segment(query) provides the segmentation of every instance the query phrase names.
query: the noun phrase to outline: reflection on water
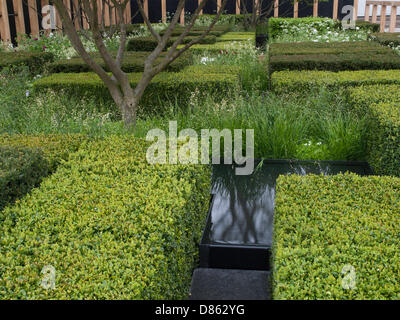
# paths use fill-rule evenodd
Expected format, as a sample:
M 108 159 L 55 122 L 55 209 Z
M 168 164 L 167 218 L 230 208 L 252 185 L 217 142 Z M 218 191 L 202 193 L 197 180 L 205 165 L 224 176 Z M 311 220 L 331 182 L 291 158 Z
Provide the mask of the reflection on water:
M 280 174 L 296 174 L 303 175 L 312 173 L 326 175 L 349 171 L 360 175 L 371 174 L 367 163 L 354 163 L 326 161 L 273 161 L 265 160 L 251 176 L 236 176 L 234 165 L 213 165 L 213 192 L 214 198 L 211 209 L 211 220 L 207 224 L 204 241 L 210 243 L 271 246 L 272 242 L 273 219 L 276 180 Z

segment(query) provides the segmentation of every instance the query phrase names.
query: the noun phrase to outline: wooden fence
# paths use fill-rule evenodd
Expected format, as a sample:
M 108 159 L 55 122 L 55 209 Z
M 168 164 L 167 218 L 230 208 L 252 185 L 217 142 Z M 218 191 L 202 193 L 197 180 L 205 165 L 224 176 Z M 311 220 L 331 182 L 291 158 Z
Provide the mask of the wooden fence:
M 56 12 L 45 12 L 46 5 L 51 4 L 51 0 L 0 0 L 0 40 L 7 42 L 15 41 L 15 37 L 19 34 L 29 34 L 36 37 L 43 28 L 42 24 L 43 18 L 49 15 L 53 15 L 52 18 L 55 22 L 52 29 L 58 30 L 62 29 L 60 18 Z M 161 19 L 164 23 L 167 19 L 167 4 L 171 5 L 171 0 L 150 0 L 153 6 L 161 7 Z M 115 24 L 118 20 L 115 10 L 105 10 L 104 23 L 107 26 Z M 240 14 L 243 10 L 241 0 L 228 0 L 232 13 Z M 126 23 L 131 23 L 133 18 L 133 12 L 136 0 L 134 0 L 129 3 L 126 11 L 124 17 Z M 335 0 L 331 0 L 332 10 L 327 16 L 337 19 L 339 10 L 339 1 L 343 4 L 343 0 Z M 81 16 L 74 16 L 74 22 L 77 29 L 82 28 L 87 29 L 88 25 L 87 20 Z M 273 2 L 273 17 L 279 17 L 282 8 L 279 0 L 269 0 Z M 294 0 L 292 11 L 292 16 L 295 18 L 299 17 L 299 2 Z M 72 9 L 78 5 L 79 0 L 63 0 L 68 9 Z M 319 16 L 319 4 L 318 0 L 313 0 L 312 16 Z M 144 0 L 144 10 L 147 16 L 149 16 L 149 0 Z M 180 23 L 184 24 L 185 12 L 183 11 L 180 18 Z M 358 6 L 358 0 L 351 0 L 351 4 Z M 100 8 L 102 8 L 103 0 L 97 0 Z M 217 7 L 221 5 L 222 0 L 216 0 Z M 197 1 L 197 5 L 203 0 L 191 0 L 190 2 Z M 51 32 L 47 28 L 44 32 Z M 356 18 L 356 9 L 353 16 Z M 374 1 L 367 1 L 369 3 Z M 156 3 L 157 1 L 162 3 Z
M 365 16 L 365 21 L 370 21 L 370 11 L 372 6 L 372 13 L 371 22 L 376 23 L 377 21 L 377 17 L 378 7 L 381 6 L 380 23 L 380 32 L 385 32 L 386 22 L 386 12 L 388 7 L 390 7 L 389 26 L 389 32 L 395 32 L 396 25 L 397 21 L 397 8 L 400 7 L 400 2 L 390 1 L 366 1 Z

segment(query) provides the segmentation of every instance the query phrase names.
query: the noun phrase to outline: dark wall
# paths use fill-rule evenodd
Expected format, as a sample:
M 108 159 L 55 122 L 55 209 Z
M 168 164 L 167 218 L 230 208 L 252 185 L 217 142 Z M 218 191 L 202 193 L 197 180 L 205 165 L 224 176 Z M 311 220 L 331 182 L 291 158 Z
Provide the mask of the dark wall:
M 159 22 L 161 19 L 161 0 L 149 0 L 149 14 L 151 22 Z M 298 7 L 298 17 L 309 17 L 313 16 L 313 0 L 300 0 Z M 279 7 L 279 17 L 293 17 L 293 0 L 281 0 L 281 3 Z M 318 16 L 332 18 L 333 4 L 333 0 L 330 0 L 325 2 L 319 2 L 318 11 Z M 209 0 L 206 5 L 203 11 L 206 14 L 215 14 L 217 9 L 216 0 Z M 187 0 L 185 8 L 185 12 L 193 13 L 196 9 L 198 5 L 198 0 Z M 235 14 L 236 10 L 236 0 L 228 0 L 227 4 L 224 11 L 229 14 Z M 171 16 L 175 11 L 179 0 L 167 0 L 167 11 Z M 343 6 L 353 4 L 353 0 L 339 0 L 338 7 L 338 18 L 341 19 L 345 16 L 340 12 Z M 252 13 L 252 0 L 247 0 L 246 3 L 242 2 L 241 1 L 242 11 L 246 5 L 247 12 Z M 136 0 L 131 0 L 131 4 L 132 18 L 138 9 Z M 263 3 L 263 11 L 268 8 L 272 7 L 274 0 L 265 0 Z M 132 23 L 141 23 L 144 21 L 139 13 L 137 16 L 132 19 Z M 269 17 L 272 17 L 274 13 L 273 8 L 270 12 Z

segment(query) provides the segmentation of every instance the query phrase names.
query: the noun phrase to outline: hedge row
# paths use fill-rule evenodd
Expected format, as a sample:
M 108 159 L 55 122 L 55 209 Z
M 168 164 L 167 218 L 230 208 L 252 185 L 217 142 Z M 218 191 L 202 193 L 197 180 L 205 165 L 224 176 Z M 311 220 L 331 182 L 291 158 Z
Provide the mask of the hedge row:
M 40 186 L 13 207 L 9 207 L 0 214 L 1 249 L 0 260 L 0 296 L 5 299 L 181 299 L 187 297 L 193 268 L 198 259 L 198 244 L 205 221 L 209 202 L 210 173 L 208 166 L 194 165 L 148 165 L 146 158 L 147 142 L 129 137 L 110 137 L 103 141 L 86 144 L 50 177 L 44 180 Z M 52 266 L 55 270 L 55 288 L 47 290 L 40 286 L 44 276 L 41 272 L 44 266 Z
M 225 74 L 222 69 L 218 67 L 218 73 L 213 73 L 212 69 L 207 73 L 203 73 L 201 65 L 190 69 L 189 71 L 179 73 L 167 72 L 158 74 L 149 85 L 145 91 L 140 103 L 138 114 L 147 115 L 163 114 L 170 107 L 168 103 L 169 102 L 184 110 L 189 104 L 193 92 L 197 89 L 199 93 L 205 96 L 213 95 L 217 100 L 224 98 L 231 90 L 239 85 L 239 78 L 238 74 L 231 74 L 230 68 L 226 68 Z M 99 105 L 108 105 L 112 114 L 119 116 L 119 111 L 112 101 L 109 92 L 103 83 L 95 73 L 58 73 L 35 81 L 34 85 L 35 91 L 44 91 L 49 89 L 64 94 L 79 96 L 86 96 L 99 102 Z M 141 73 L 131 73 L 129 75 L 132 87 L 135 87 L 140 80 L 142 75 Z
M 373 33 L 368 36 L 369 39 L 372 40 L 376 41 L 380 44 L 385 46 L 396 47 L 400 46 L 400 33 Z
M 374 33 L 379 32 L 380 28 L 380 24 L 374 23 L 367 21 L 358 20 L 357 22 L 356 20 L 356 29 L 357 27 L 361 30 L 364 30 L 370 33 Z
M 255 39 L 255 33 L 253 32 L 229 32 L 217 38 L 217 42 L 234 41 L 244 41 L 249 40 L 254 41 Z
M 0 146 L 5 147 L 19 148 L 40 149 L 43 153 L 45 158 L 49 164 L 49 169 L 52 173 L 57 167 L 57 166 L 66 161 L 71 153 L 77 151 L 82 143 L 87 139 L 85 135 L 71 134 L 64 134 L 60 135 L 54 134 L 25 135 L 21 134 L 12 135 L 6 134 L 2 134 L 0 137 Z
M 157 47 L 158 43 L 153 37 L 140 37 L 134 38 L 129 40 L 127 44 L 127 51 L 153 51 Z M 213 35 L 209 35 L 205 37 L 199 42 L 202 44 L 212 44 L 216 42 L 216 37 Z M 188 36 L 183 39 L 181 43 L 186 44 L 198 38 L 197 36 Z M 173 44 L 177 39 L 177 37 L 171 37 L 168 41 L 165 50 Z
M 363 52 L 375 53 L 380 54 L 389 52 L 387 49 L 374 42 L 368 41 L 353 41 L 351 42 L 306 42 L 284 43 L 274 43 L 270 44 L 269 48 L 269 52 L 270 56 L 285 55 L 298 55 L 321 54 L 359 54 Z
M 58 73 L 62 72 L 66 73 L 77 72 L 88 72 L 93 70 L 79 57 L 74 57 L 74 58 L 62 60 L 49 64 L 48 68 L 50 73 Z M 145 59 L 149 56 L 149 52 L 125 52 L 121 67 L 123 71 L 128 73 L 137 72 L 143 72 Z M 190 52 L 186 52 L 168 66 L 164 71 L 171 72 L 179 72 L 185 67 L 192 64 L 193 60 L 193 56 Z M 99 54 L 93 54 L 95 61 L 107 71 L 110 71 Z M 156 64 L 160 63 L 167 53 L 163 52 L 155 62 Z
M 400 70 L 370 70 L 348 71 L 335 72 L 325 71 L 282 71 L 273 73 L 271 77 L 271 83 L 272 89 L 276 92 L 285 93 L 292 92 L 307 93 L 312 90 L 318 90 L 322 87 L 331 88 L 350 87 L 354 86 L 378 84 L 400 84 Z
M 280 176 L 277 181 L 274 218 L 273 263 L 273 299 L 400 299 L 399 277 L 400 271 L 400 256 L 398 250 L 400 243 L 398 228 L 400 221 L 400 178 L 378 176 L 361 177 L 354 174 L 341 174 L 332 176 L 299 175 Z
M 19 197 L 25 194 L 38 185 L 41 181 L 49 172 L 49 167 L 48 162 L 44 157 L 42 151 L 39 149 L 35 149 L 15 147 L 0 146 L 0 210 L 2 210 L 6 204 L 13 201 Z
M 249 19 L 251 18 L 251 14 L 222 14 L 219 19 L 216 23 L 215 27 L 217 27 L 217 28 L 221 25 L 242 25 L 244 24 L 244 20 L 246 17 Z M 205 23 L 211 24 L 214 18 L 215 20 L 216 15 L 208 14 L 205 14 L 201 15 L 197 18 L 196 23 L 201 24 L 207 24 Z M 200 26 L 196 26 L 197 29 Z
M 22 196 L 39 184 L 42 178 L 55 171 L 56 167 L 68 159 L 69 155 L 77 150 L 81 144 L 86 138 L 82 135 L 39 135 L 35 136 L 29 135 L 12 135 L 4 134 L 0 136 L 0 210 L 7 204 Z
M 367 114 L 369 121 L 370 129 L 367 138 L 368 144 L 368 161 L 376 173 L 384 175 L 391 175 L 400 176 L 400 85 L 373 85 L 371 86 L 363 86 L 348 89 L 348 95 L 349 101 L 354 108 L 359 111 Z
M 21 51 L 11 52 L 0 52 L 0 70 L 7 67 L 12 67 L 25 66 L 29 67 L 30 72 L 34 74 L 35 73 L 39 73 L 43 71 L 44 65 L 54 60 L 54 54 L 47 52 L 25 52 Z
M 354 54 L 321 54 L 299 55 L 290 55 L 270 56 L 270 73 L 285 70 L 319 70 L 334 71 L 357 70 L 379 70 L 400 69 L 400 56 L 391 49 L 389 48 L 383 48 L 390 51 L 380 54 L 373 52 L 366 51 Z

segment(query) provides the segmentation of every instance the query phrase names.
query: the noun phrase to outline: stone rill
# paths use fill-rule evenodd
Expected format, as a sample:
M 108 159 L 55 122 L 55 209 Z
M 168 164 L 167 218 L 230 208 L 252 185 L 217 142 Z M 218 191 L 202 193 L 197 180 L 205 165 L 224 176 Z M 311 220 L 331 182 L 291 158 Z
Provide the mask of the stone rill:
M 252 175 L 246 176 L 235 175 L 234 165 L 213 165 L 212 199 L 206 226 L 200 246 L 200 263 L 201 267 L 253 270 L 269 270 L 269 250 L 272 244 L 273 220 L 276 178 L 283 174 L 322 174 L 326 175 L 349 171 L 362 175 L 373 174 L 368 164 L 363 162 L 327 161 L 266 160 L 260 162 Z

